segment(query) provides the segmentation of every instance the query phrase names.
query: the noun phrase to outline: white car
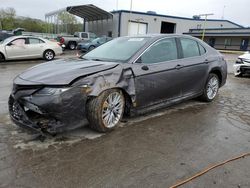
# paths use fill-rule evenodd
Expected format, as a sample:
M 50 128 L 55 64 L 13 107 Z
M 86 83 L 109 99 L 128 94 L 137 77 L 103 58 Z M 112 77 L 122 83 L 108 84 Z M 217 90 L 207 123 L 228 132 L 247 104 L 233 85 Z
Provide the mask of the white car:
M 30 59 L 43 58 L 48 61 L 53 60 L 56 55 L 58 55 L 62 54 L 62 47 L 56 42 L 49 41 L 49 40 L 38 37 L 30 36 L 14 36 L 8 38 L 1 42 L 0 43 L 0 62 L 2 62 L 6 60 L 21 59 Z
M 234 65 L 234 72 L 235 76 L 241 76 L 246 73 L 250 73 L 250 53 L 248 52 L 246 52 L 246 53 L 240 56 L 239 56 Z

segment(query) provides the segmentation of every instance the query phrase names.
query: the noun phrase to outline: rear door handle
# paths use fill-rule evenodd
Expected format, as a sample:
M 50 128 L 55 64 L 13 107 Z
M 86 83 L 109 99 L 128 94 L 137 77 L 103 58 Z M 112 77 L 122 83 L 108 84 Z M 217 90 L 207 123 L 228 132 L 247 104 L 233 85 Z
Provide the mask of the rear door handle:
M 208 64 L 210 61 L 207 59 L 205 59 L 204 63 Z
M 180 69 L 184 67 L 184 66 L 179 64 L 174 68 L 176 69 Z

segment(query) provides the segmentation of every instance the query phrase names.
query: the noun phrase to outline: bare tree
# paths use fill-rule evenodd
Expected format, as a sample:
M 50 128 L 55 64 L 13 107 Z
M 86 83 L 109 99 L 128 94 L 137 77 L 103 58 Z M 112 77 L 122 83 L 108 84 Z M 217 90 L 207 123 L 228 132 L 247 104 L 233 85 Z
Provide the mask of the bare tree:
M 0 28 L 3 29 L 9 30 L 14 29 L 15 23 L 16 12 L 14 8 L 9 7 L 9 8 L 4 9 L 0 9 Z

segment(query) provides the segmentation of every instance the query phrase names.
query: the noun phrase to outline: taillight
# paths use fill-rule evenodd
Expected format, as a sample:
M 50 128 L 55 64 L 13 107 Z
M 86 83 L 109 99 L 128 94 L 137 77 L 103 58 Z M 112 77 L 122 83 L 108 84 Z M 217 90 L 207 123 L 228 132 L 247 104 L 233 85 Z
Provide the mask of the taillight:
M 63 44 L 65 40 L 64 39 L 62 36 L 60 39 L 60 43 L 62 43 Z

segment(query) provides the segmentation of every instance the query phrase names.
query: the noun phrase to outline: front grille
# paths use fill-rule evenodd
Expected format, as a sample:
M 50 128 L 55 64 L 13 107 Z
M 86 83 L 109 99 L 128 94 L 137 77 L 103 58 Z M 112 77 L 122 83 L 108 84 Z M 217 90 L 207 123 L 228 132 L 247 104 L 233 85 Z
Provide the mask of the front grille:
M 13 84 L 12 93 L 14 94 L 18 92 L 18 91 L 25 90 L 37 90 L 42 88 L 44 86 L 38 85 L 21 85 Z

